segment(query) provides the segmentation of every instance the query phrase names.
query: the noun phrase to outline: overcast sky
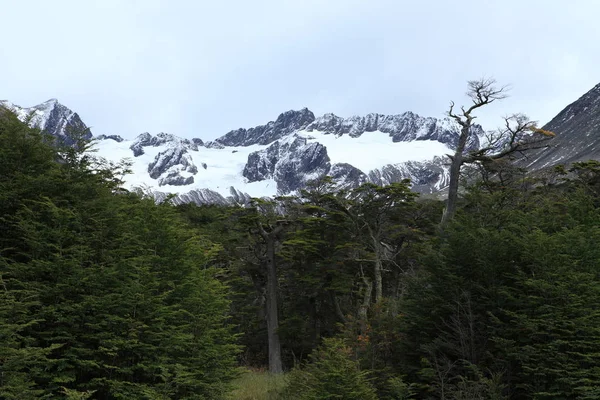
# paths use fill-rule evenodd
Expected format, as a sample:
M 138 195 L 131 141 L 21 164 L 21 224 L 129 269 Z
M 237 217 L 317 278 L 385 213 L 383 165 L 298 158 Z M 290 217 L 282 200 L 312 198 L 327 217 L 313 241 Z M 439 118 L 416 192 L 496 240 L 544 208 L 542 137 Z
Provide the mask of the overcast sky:
M 119 134 L 129 139 L 144 131 L 213 139 L 241 126 L 247 128 L 273 120 L 283 111 L 308 107 L 318 116 L 329 111 L 341 116 L 371 113 L 395 114 L 410 110 L 424 116 L 442 117 L 450 101 L 465 102 L 466 80 L 487 76 L 512 86 L 511 97 L 482 111 L 480 120 L 488 130 L 500 123 L 499 116 L 520 111 L 543 124 L 600 81 L 600 29 L 598 25 L 600 2 L 593 0 L 487 0 L 267 0 L 30 0 L 26 1 L 0 0 L 0 98 L 28 107 L 54 97 L 79 114 L 95 134 Z

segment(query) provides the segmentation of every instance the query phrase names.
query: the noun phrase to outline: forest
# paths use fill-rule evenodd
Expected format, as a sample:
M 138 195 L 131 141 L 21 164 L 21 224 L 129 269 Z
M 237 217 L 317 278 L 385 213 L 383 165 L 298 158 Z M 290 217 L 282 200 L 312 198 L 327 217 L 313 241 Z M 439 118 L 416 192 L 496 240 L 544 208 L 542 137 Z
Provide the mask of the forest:
M 0 399 L 232 399 L 238 381 L 248 370 L 285 378 L 281 385 L 264 396 L 271 399 L 600 399 L 600 162 L 587 161 L 533 175 L 502 159 L 468 166 L 453 216 L 441 224 L 445 201 L 411 192 L 408 180 L 382 187 L 371 184 L 342 190 L 329 178 L 319 179 L 295 196 L 256 200 L 244 207 L 172 205 L 168 199 L 158 204 L 145 192 L 130 192 L 121 187 L 127 164 L 111 165 L 91 156 L 85 141 L 66 148 L 5 110 L 0 115 Z

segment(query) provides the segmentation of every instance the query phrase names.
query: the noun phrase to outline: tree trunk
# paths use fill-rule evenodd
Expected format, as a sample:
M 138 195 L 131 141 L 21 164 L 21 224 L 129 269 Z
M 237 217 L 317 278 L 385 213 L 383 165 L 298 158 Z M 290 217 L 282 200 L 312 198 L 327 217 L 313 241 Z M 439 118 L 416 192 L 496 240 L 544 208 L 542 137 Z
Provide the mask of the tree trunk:
M 381 301 L 383 296 L 382 281 L 382 271 L 383 267 L 382 260 L 382 253 L 381 244 L 376 240 L 374 244 L 375 248 L 375 262 L 374 269 L 375 291 L 375 304 L 377 304 Z
M 335 294 L 334 292 L 330 292 L 331 300 L 334 306 L 335 312 L 338 318 L 342 323 L 346 323 L 347 321 L 346 317 L 343 312 L 340 305 L 339 299 Z
M 448 194 L 446 207 L 443 214 L 441 222 L 441 226 L 444 227 L 454 215 L 456 211 L 458 196 L 458 192 L 461 168 L 463 164 L 463 153 L 469 136 L 471 123 L 469 118 L 466 123 L 462 126 L 461 133 L 456 150 L 451 160 L 451 164 L 449 172 L 450 178 Z
M 458 198 L 458 191 L 459 183 L 460 171 L 462 164 L 462 155 L 457 153 L 454 157 L 451 164 L 449 174 L 450 172 L 450 179 L 446 207 L 442 216 L 441 225 L 445 226 L 448 222 L 454 215 L 456 211 L 457 202 Z
M 373 285 L 369 278 L 363 276 L 364 289 L 363 298 L 362 304 L 360 304 L 358 312 L 358 317 L 360 326 L 361 334 L 366 334 L 366 328 L 368 319 L 368 315 L 367 313 L 370 306 L 372 293 Z
M 374 255 L 375 256 L 373 273 L 374 271 L 375 293 L 375 303 L 377 304 L 381 301 L 383 296 L 382 281 L 383 260 L 384 254 L 384 249 L 379 238 L 380 235 L 373 231 L 373 230 L 369 225 L 368 229 L 372 244 Z
M 267 299 L 266 303 L 267 313 L 267 329 L 268 341 L 269 363 L 269 372 L 278 374 L 283 372 L 281 357 L 281 346 L 278 331 L 279 327 L 278 316 L 278 289 L 277 274 L 275 260 L 275 238 L 272 233 L 266 236 L 267 255 L 266 256 L 267 282 Z

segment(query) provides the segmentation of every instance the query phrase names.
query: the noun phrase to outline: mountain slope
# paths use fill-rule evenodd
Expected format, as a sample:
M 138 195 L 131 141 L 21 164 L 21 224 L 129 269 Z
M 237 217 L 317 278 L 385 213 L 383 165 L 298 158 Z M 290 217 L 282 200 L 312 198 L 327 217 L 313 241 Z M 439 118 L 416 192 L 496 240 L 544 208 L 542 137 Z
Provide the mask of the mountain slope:
M 95 138 L 96 154 L 111 161 L 129 160 L 133 174 L 124 177 L 127 188 L 145 191 L 160 200 L 174 193 L 173 202 L 244 204 L 252 197 L 285 195 L 302 188 L 311 180 L 329 174 L 340 187 L 354 187 L 366 182 L 383 185 L 409 178 L 415 190 L 426 194 L 445 189 L 448 182 L 448 167 L 445 155 L 451 152 L 459 137 L 459 127 L 454 120 L 422 117 L 411 112 L 395 115 L 370 114 L 345 118 L 329 113 L 318 117 L 305 108 L 282 113 L 274 120 L 252 128 L 232 130 L 214 141 L 206 142 L 198 138 L 188 139 L 165 133 L 156 134 L 142 133 L 130 141 L 115 135 L 110 136 L 100 135 Z M 533 171 L 559 164 L 591 159 L 600 160 L 600 83 L 563 110 L 542 128 L 558 134 L 549 143 L 549 148 L 529 152 L 519 163 Z M 17 113 L 22 120 L 26 120 L 67 144 L 74 144 L 69 132 L 85 132 L 85 137 L 90 139 L 91 133 L 81 118 L 54 98 L 37 106 L 26 108 L 1 100 L 0 105 Z M 484 133 L 481 127 L 476 125 L 467 145 L 472 149 L 477 148 Z
M 574 162 L 592 159 L 600 160 L 600 83 L 577 100 L 569 105 L 542 128 L 556 133 L 555 137 L 549 141 L 549 148 L 531 152 L 523 163 L 528 169 L 533 171 L 559 164 L 570 164 Z
M 175 202 L 193 201 L 199 203 L 234 203 L 247 201 L 249 196 L 257 197 L 289 194 L 304 187 L 311 180 L 330 174 L 341 187 L 353 187 L 366 182 L 386 184 L 408 178 L 413 180 L 415 189 L 424 192 L 434 192 L 446 186 L 447 170 L 443 156 L 450 152 L 459 135 L 459 126 L 449 119 L 424 118 L 412 113 L 389 116 L 374 114 L 346 119 L 330 114 L 317 118 L 307 109 L 282 113 L 276 120 L 254 128 L 234 130 L 211 142 L 204 143 L 199 139 L 183 139 L 169 134 L 161 133 L 155 136 L 145 133 L 131 141 L 103 138 L 96 144 L 100 155 L 110 159 L 129 158 L 132 162 L 133 175 L 125 178 L 129 187 L 140 187 L 160 198 L 169 193 L 176 194 Z M 482 130 L 478 125 L 468 145 L 477 148 Z
M 81 119 L 78 114 L 59 103 L 57 99 L 52 99 L 35 106 L 27 108 L 16 105 L 8 101 L 0 101 L 0 106 L 8 109 L 16 113 L 22 121 L 29 118 L 30 124 L 55 137 L 62 143 L 69 146 L 75 144 L 74 135 L 79 135 L 88 140 L 92 138 L 92 133 L 86 125 Z
M 411 112 L 395 115 L 372 114 L 343 118 L 329 113 L 317 118 L 309 109 L 283 112 L 275 120 L 253 128 L 232 130 L 214 141 L 205 142 L 198 138 L 188 139 L 165 133 L 156 134 L 142 133 L 130 141 L 119 136 L 97 136 L 95 142 L 96 155 L 115 162 L 125 159 L 131 163 L 132 174 L 124 177 L 127 188 L 146 192 L 162 200 L 169 194 L 174 194 L 173 202 L 220 203 L 246 203 L 250 197 L 261 197 L 288 194 L 303 188 L 311 180 L 328 175 L 341 187 L 354 187 L 368 181 L 382 185 L 408 178 L 412 180 L 414 189 L 423 192 L 435 192 L 445 187 L 448 173 L 444 155 L 450 153 L 459 136 L 459 127 L 453 120 L 422 117 Z M 1 104 L 15 112 L 23 119 L 32 113 L 31 123 L 68 142 L 70 129 L 88 129 L 76 114 L 53 99 L 34 107 L 24 108 L 5 101 Z M 468 147 L 477 148 L 483 132 L 480 126 L 474 126 Z

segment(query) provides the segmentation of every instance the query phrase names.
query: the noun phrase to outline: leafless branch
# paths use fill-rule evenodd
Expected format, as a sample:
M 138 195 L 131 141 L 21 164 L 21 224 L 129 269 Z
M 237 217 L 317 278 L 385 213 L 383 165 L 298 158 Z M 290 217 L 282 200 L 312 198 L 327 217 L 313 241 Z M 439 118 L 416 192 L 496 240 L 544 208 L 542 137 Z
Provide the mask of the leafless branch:
M 525 151 L 547 147 L 546 141 L 555 135 L 551 132 L 537 128 L 537 123 L 529 119 L 525 114 L 518 113 L 504 117 L 504 126 L 496 131 L 487 136 L 488 141 L 487 145 L 471 153 L 464 158 L 464 163 L 472 163 L 477 161 L 496 160 L 507 156 L 514 153 L 520 153 Z

